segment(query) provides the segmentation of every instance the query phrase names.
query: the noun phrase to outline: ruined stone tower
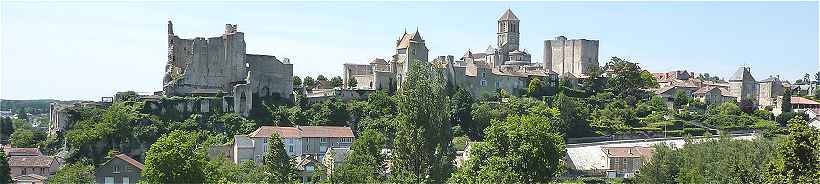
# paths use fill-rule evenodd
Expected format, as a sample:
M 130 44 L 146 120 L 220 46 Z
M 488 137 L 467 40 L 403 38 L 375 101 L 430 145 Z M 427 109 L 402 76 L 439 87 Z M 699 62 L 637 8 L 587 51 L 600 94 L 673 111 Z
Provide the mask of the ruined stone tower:
M 280 60 L 274 56 L 266 55 L 247 54 L 244 33 L 238 31 L 237 25 L 231 24 L 225 24 L 224 33 L 220 36 L 207 38 L 199 37 L 188 39 L 181 38 L 174 34 L 173 25 L 169 20 L 168 25 L 168 62 L 165 68 L 166 72 L 163 81 L 163 95 L 170 96 L 204 96 L 223 97 L 223 108 L 248 116 L 249 111 L 251 110 L 254 98 L 258 99 L 277 96 L 286 99 L 291 99 L 292 91 L 292 65 L 287 58 Z

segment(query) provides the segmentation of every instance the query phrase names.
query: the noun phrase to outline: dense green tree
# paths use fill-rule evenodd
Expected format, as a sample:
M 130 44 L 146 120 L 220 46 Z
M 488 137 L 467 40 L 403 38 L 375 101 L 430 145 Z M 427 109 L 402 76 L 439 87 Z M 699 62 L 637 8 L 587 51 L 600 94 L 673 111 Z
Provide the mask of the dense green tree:
M 690 102 L 691 98 L 690 96 L 686 94 L 683 90 L 677 90 L 674 95 L 673 100 L 672 100 L 674 105 L 676 109 L 679 109 L 686 105 Z
M 332 78 L 331 77 L 330 83 L 332 87 L 343 87 L 343 81 L 341 77 L 337 76 Z
M 386 138 L 375 130 L 365 130 L 354 142 L 351 148 L 352 152 L 347 158 L 344 164 L 333 171 L 329 178 L 330 183 L 377 183 L 385 181 L 385 156 L 380 152 L 385 146 Z
M 56 172 L 53 176 L 48 179 L 48 183 L 95 183 L 95 169 L 93 165 L 81 162 L 77 162 L 66 165 L 62 168 Z
M 815 76 L 815 82 L 818 84 L 820 84 L 820 71 L 816 72 L 814 76 Z
M 36 148 L 39 144 L 41 142 L 46 140 L 47 136 L 45 132 L 36 131 L 30 130 L 20 130 L 16 131 L 11 135 L 10 142 L 14 147 L 29 148 Z
M 516 115 L 508 117 L 503 121 L 493 121 L 492 125 L 486 129 L 486 137 L 484 142 L 476 144 L 471 151 L 470 157 L 459 171 L 454 174 L 450 181 L 454 183 L 547 183 L 562 172 L 562 158 L 566 152 L 563 137 L 550 126 L 550 121 L 557 120 L 558 110 L 554 108 L 549 108 L 546 113 L 523 115 Z
M 543 82 L 537 77 L 536 77 L 529 81 L 529 82 L 527 90 L 527 96 L 539 98 L 538 97 L 544 96 L 543 91 Z
M 802 79 L 803 83 L 807 84 L 811 84 L 812 82 L 810 75 L 811 74 L 805 73 Z
M 772 161 L 767 170 L 766 175 L 769 183 L 820 183 L 820 131 L 807 126 L 806 122 L 803 118 L 798 116 L 788 121 L 788 134 L 783 142 L 777 150 L 777 158 Z
M 560 92 L 554 99 L 553 106 L 561 112 L 559 118 L 559 123 L 554 127 L 565 134 L 568 137 L 581 137 L 590 135 L 592 133 L 589 120 L 590 112 L 588 108 L 585 104 L 574 98 L 567 96 Z
M 478 141 L 483 140 L 485 128 L 489 126 L 491 121 L 494 119 L 502 119 L 502 113 L 497 104 L 490 103 L 486 102 L 477 102 L 472 105 L 471 109 L 471 122 L 469 128 L 471 133 L 467 135 L 474 134 L 476 135 L 471 135 L 470 139 Z
M 639 120 L 634 109 L 630 107 L 623 101 L 618 100 L 610 103 L 606 105 L 601 109 L 595 110 L 592 114 L 592 118 L 591 127 L 596 129 L 603 130 L 607 131 L 611 133 L 619 133 L 623 132 L 628 131 L 630 127 L 639 127 Z
M 603 91 L 606 87 L 607 79 L 603 76 L 605 72 L 604 71 L 600 66 L 596 65 L 594 66 L 588 66 L 587 70 L 588 72 L 588 77 L 584 82 L 584 83 L 583 87 L 587 94 L 589 95 L 598 93 Z
M 250 120 L 246 119 L 238 114 L 236 113 L 223 113 L 225 114 L 214 115 L 210 116 L 208 121 L 212 124 L 216 125 L 218 127 L 223 127 L 221 131 L 226 135 L 230 136 L 237 135 L 242 135 L 250 133 L 257 128 L 255 123 Z
M 239 164 L 235 164 L 226 159 L 217 159 L 215 160 L 210 160 L 209 163 L 214 170 L 210 171 L 210 178 L 213 178 L 213 183 L 265 183 L 268 176 L 265 169 L 258 169 L 262 166 L 256 164 L 251 160 L 247 160 Z
M 642 89 L 646 89 L 657 86 L 657 85 L 652 74 L 647 71 L 643 70 L 635 63 L 616 57 L 612 57 L 610 61 L 605 66 L 608 72 L 608 87 L 614 94 L 621 97 L 632 96 L 638 98 L 643 98 L 647 93 Z
M 662 143 L 660 144 L 656 144 L 652 146 L 653 150 L 653 154 L 651 159 L 647 159 L 648 162 L 643 165 L 640 169 L 640 173 L 637 178 L 638 183 L 659 184 L 676 184 L 675 180 L 680 170 L 679 164 L 682 162 L 678 153 L 673 150 L 674 147 L 668 144 Z
M 139 113 L 142 107 L 141 103 L 123 102 L 116 102 L 111 106 L 104 110 L 90 109 L 81 110 L 78 114 L 82 114 L 75 124 L 70 125 L 65 135 L 66 142 L 74 154 L 67 158 L 69 161 L 76 160 L 89 159 L 94 163 L 101 163 L 104 159 L 105 154 L 112 149 L 117 149 L 123 151 L 128 151 L 125 143 L 133 139 L 135 143 L 140 142 L 135 138 L 140 137 L 146 140 L 156 139 L 147 135 L 160 135 L 164 132 L 166 128 L 175 126 L 172 124 L 165 124 L 153 127 L 157 129 L 152 130 L 137 128 L 136 127 L 143 127 L 134 125 L 152 124 L 146 114 Z M 141 131 L 137 134 L 131 134 L 135 129 Z
M 723 137 L 719 139 L 688 141 L 682 148 L 673 150 L 671 145 L 662 144 L 654 146 L 655 150 L 651 159 L 641 167 L 637 182 L 642 183 L 764 183 L 766 178 L 761 174 L 765 171 L 766 163 L 773 158 L 776 147 L 773 141 L 763 138 L 751 141 L 747 140 L 733 140 L 727 137 Z
M 302 85 L 302 81 L 300 77 L 299 76 L 295 76 L 294 74 L 293 79 L 292 85 L 294 86 L 298 86 Z
M 347 105 L 338 98 L 331 98 L 331 99 L 312 104 L 311 107 L 307 113 L 307 115 L 312 115 L 309 120 L 312 125 L 341 126 L 348 126 L 348 122 L 352 119 L 349 111 Z M 299 124 L 299 122 L 295 122 L 294 124 Z
M 791 102 L 792 90 L 787 88 L 784 93 L 782 100 L 781 107 L 781 112 L 785 113 L 794 111 L 792 109 Z M 787 121 L 789 120 L 784 120 Z
M 6 154 L 4 150 L 5 149 L 0 149 L 0 183 L 13 183 L 10 168 Z
M 392 182 L 411 183 L 440 183 L 445 181 L 449 176 L 453 166 L 454 150 L 450 145 L 452 138 L 449 117 L 449 106 L 445 95 L 444 82 L 441 76 L 434 73 L 429 63 L 420 61 L 411 62 L 409 73 L 404 81 L 397 97 L 398 104 L 397 131 L 392 150 L 392 167 L 391 178 Z
M 318 75 L 316 79 L 317 82 L 326 81 L 328 81 L 328 79 L 323 75 Z
M 351 77 L 348 81 L 348 87 L 353 88 L 357 87 L 358 83 L 355 77 Z
M 4 144 L 8 144 L 9 140 L 11 136 L 15 131 L 13 126 L 13 122 L 11 118 L 9 117 L 5 117 L 1 119 L 0 120 L 0 143 Z
M 469 92 L 465 89 L 459 88 L 451 97 L 450 109 L 452 110 L 452 114 L 451 121 L 454 125 L 458 125 L 462 130 L 464 132 L 474 138 L 477 137 L 479 130 L 475 129 L 472 122 L 472 105 L 474 100 Z
M 142 173 L 142 180 L 148 183 L 205 183 L 208 179 L 208 165 L 205 154 L 204 148 L 199 145 L 200 133 L 176 130 L 158 139 L 150 148 L 146 153 L 145 164 L 145 168 Z
M 316 82 L 313 78 L 309 76 L 305 76 L 302 83 L 305 89 L 309 91 L 310 91 L 315 87 L 316 83 Z
M 291 161 L 291 157 L 287 155 L 285 148 L 284 143 L 281 139 L 278 134 L 272 134 L 268 141 L 268 150 L 264 158 L 264 163 L 265 167 L 270 174 L 267 179 L 267 182 L 272 183 L 286 183 L 290 182 L 295 181 L 296 175 L 295 167 Z

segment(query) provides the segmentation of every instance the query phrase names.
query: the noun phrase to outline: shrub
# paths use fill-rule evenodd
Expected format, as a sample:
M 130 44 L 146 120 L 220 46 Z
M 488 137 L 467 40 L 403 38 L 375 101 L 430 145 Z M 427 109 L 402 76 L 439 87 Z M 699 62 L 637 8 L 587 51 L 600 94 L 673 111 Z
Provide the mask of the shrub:
M 694 136 L 699 136 L 703 135 L 706 130 L 703 128 L 684 128 L 683 131 L 685 133 Z

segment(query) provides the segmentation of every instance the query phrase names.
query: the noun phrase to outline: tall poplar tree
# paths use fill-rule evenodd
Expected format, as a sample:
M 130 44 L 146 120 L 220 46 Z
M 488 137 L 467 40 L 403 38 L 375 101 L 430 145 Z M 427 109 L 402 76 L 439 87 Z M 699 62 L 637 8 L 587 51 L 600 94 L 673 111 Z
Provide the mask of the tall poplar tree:
M 296 176 L 295 168 L 292 162 L 290 157 L 285 150 L 283 141 L 281 139 L 278 134 L 275 133 L 271 135 L 268 141 L 269 144 L 267 153 L 264 157 L 264 163 L 270 174 L 267 182 L 274 183 L 287 183 L 292 181 Z
M 0 183 L 12 183 L 12 177 L 11 177 L 9 165 L 8 160 L 4 151 L 4 149 L 0 149 Z
M 433 71 L 429 63 L 415 60 L 410 65 L 409 73 L 403 83 L 398 96 L 398 116 L 396 120 L 398 126 L 392 149 L 393 153 L 391 178 L 392 182 L 405 183 L 444 183 L 452 171 L 452 162 L 454 158 L 454 151 L 450 144 L 452 139 L 451 126 L 449 119 L 447 98 L 445 94 L 443 77 Z

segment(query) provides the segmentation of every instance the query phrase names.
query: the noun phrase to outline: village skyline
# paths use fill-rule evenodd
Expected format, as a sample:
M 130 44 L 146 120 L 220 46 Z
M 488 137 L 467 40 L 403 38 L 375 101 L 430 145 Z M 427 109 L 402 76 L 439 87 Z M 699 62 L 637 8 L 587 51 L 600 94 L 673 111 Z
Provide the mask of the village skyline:
M 430 57 L 446 55 L 460 56 L 468 50 L 482 51 L 495 43 L 495 21 L 506 8 L 513 9 L 521 20 L 521 48 L 531 52 L 534 64 L 543 62 L 543 41 L 562 36 L 572 38 L 600 40 L 600 62 L 615 56 L 637 62 L 652 73 L 679 70 L 716 75 L 727 79 L 739 66 L 749 65 L 755 78 L 766 78 L 772 75 L 780 75 L 782 79 L 791 81 L 818 70 L 817 2 L 750 3 L 662 2 L 638 3 L 591 2 L 583 3 L 555 2 L 499 2 L 457 3 L 410 2 L 396 3 L 356 3 L 348 2 L 299 4 L 282 2 L 225 4 L 221 3 L 93 3 L 86 6 L 81 3 L 4 3 L 3 9 L 2 74 L 2 99 L 34 99 L 95 100 L 119 91 L 131 90 L 145 92 L 158 91 L 167 56 L 165 31 L 166 21 L 174 20 L 177 34 L 186 38 L 219 36 L 225 24 L 237 24 L 239 31 L 247 33 L 248 52 L 292 59 L 294 76 L 341 76 L 340 65 L 346 63 L 363 63 L 376 58 L 389 58 L 394 49 L 393 44 L 403 31 L 414 32 L 417 28 L 429 46 Z M 415 9 L 417 13 L 410 14 L 394 13 L 402 9 Z M 186 6 L 194 6 L 195 11 L 179 9 Z M 204 13 L 224 11 L 226 15 Z M 60 49 L 68 47 L 84 48 L 77 50 Z M 50 75 L 30 75 L 36 72 L 42 72 Z M 36 44 L 49 41 L 48 45 Z M 546 8 L 552 11 L 539 11 Z

